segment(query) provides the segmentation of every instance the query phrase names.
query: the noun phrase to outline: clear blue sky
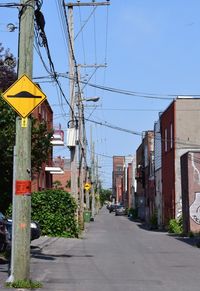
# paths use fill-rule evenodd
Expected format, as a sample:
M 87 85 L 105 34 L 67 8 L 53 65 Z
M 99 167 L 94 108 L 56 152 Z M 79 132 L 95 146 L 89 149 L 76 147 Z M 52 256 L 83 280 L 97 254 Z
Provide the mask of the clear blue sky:
M 158 118 L 158 113 L 166 108 L 171 101 L 167 99 L 152 99 L 141 97 L 141 95 L 168 97 L 167 95 L 191 95 L 200 93 L 200 18 L 199 14 L 200 8 L 200 0 L 112 0 L 109 7 L 98 7 L 89 19 L 89 15 L 94 11 L 92 7 L 74 8 L 75 47 L 74 51 L 78 64 L 102 64 L 107 63 L 107 68 L 98 68 L 89 82 L 93 84 L 137 92 L 135 96 L 113 93 L 88 86 L 84 87 L 84 94 L 86 98 L 97 96 L 101 98 L 97 107 L 89 107 L 88 102 L 85 111 L 85 116 L 93 120 L 138 132 L 152 130 L 155 122 Z M 99 158 L 101 176 L 105 187 L 111 187 L 112 156 L 134 154 L 141 141 L 141 137 L 124 132 L 93 124 L 93 137 Z M 67 31 L 63 32 L 61 19 L 59 15 L 59 0 L 44 0 L 42 9 L 46 22 L 45 29 L 49 44 L 50 50 L 56 71 L 61 73 L 68 72 Z M 66 130 L 67 126 L 69 109 L 53 83 L 42 83 L 41 87 L 46 94 L 54 112 L 54 125 L 62 124 L 62 128 Z M 12 33 L 6 32 L 6 25 L 11 22 L 18 25 L 18 13 L 17 9 L 0 8 L 0 39 L 5 48 L 9 48 L 16 57 L 17 54 L 18 30 Z M 34 77 L 48 75 L 38 57 L 37 53 L 34 53 Z M 81 69 L 82 80 L 87 80 L 94 73 L 94 69 Z M 69 83 L 67 79 L 59 79 L 69 100 Z M 68 148 L 56 148 L 55 155 L 69 156 Z M 90 144 L 90 127 L 91 123 L 87 122 L 87 137 Z M 46 52 L 41 48 L 42 54 L 47 64 Z M 13 3 L 10 1 L 0 1 L 0 3 Z M 63 108 L 58 104 L 64 103 Z M 84 23 L 84 28 L 80 31 Z

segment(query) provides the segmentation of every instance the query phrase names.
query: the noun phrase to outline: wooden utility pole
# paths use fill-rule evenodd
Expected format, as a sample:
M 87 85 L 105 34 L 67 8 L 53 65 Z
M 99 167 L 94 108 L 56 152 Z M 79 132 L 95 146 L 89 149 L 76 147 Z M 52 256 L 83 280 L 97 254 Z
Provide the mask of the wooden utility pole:
M 95 183 L 94 170 L 95 172 L 94 165 L 94 143 L 92 137 L 92 125 L 91 127 L 91 131 L 90 136 L 91 140 L 90 144 L 91 150 L 91 197 L 92 195 L 91 211 L 92 211 L 91 216 L 92 220 L 94 220 L 95 214 Z
M 13 196 L 13 229 L 14 231 L 12 239 L 12 259 L 13 259 L 11 272 L 13 277 L 12 281 L 25 280 L 29 280 L 30 272 L 30 233 L 31 211 L 31 123 L 30 118 L 27 118 L 27 127 L 21 127 L 22 120 L 18 116 L 16 119 L 16 143 L 15 147 L 16 151 L 15 180 L 16 178 L 15 187 L 15 192 Z M 18 79 L 25 73 L 32 80 L 33 54 L 34 24 L 34 12 L 35 0 L 21 0 L 21 4 L 24 5 L 20 12 L 19 35 L 18 67 Z
M 69 36 L 69 75 L 70 79 L 69 83 L 70 91 L 70 106 L 71 104 L 70 113 L 70 124 L 69 122 L 70 128 L 74 128 L 74 134 L 76 134 L 77 130 L 76 118 L 75 113 L 75 70 L 74 49 L 74 34 L 73 13 L 73 6 L 69 4 L 68 7 L 68 14 Z M 77 149 L 76 140 L 74 146 L 70 146 L 71 171 L 71 192 L 77 203 L 78 205 L 78 184 L 77 163 Z M 77 221 L 78 219 L 78 211 L 77 213 Z
M 96 208 L 96 212 L 98 213 L 100 208 L 100 204 L 99 189 L 99 172 L 98 168 L 99 170 L 98 156 L 96 156 L 96 162 L 95 166 L 96 170 L 95 176 L 96 188 L 96 193 L 97 199 Z
M 71 109 L 70 107 L 71 112 L 70 117 L 70 128 L 75 128 L 77 124 L 75 119 L 76 119 L 74 115 L 75 109 L 75 102 L 76 104 L 75 95 L 74 89 L 75 87 L 75 79 L 79 79 L 75 75 L 75 69 L 77 70 L 77 66 L 76 68 L 74 67 L 78 65 L 76 63 L 75 65 L 74 43 L 74 33 L 73 12 L 73 7 L 77 6 L 81 7 L 86 6 L 101 6 L 110 5 L 110 4 L 109 0 L 105 1 L 107 2 L 86 2 L 84 3 L 79 1 L 76 3 L 71 2 L 64 5 L 68 7 L 68 15 L 69 37 L 69 68 L 70 90 L 70 101 Z M 71 190 L 72 194 L 78 203 L 78 183 L 77 162 L 77 147 L 76 145 L 74 146 L 70 146 L 71 169 Z M 80 92 L 77 93 L 80 94 Z M 79 83 L 78 86 L 79 88 Z M 77 71 L 76 72 L 77 75 Z
M 78 95 L 77 105 L 78 107 L 78 114 L 79 120 L 78 118 L 79 130 L 79 199 L 80 203 L 79 208 L 79 225 L 81 229 L 84 229 L 84 216 L 83 218 L 84 212 L 84 167 L 85 155 L 84 126 L 84 110 L 82 100 L 81 90 L 79 90 Z M 78 69 L 78 83 L 80 80 L 80 72 Z

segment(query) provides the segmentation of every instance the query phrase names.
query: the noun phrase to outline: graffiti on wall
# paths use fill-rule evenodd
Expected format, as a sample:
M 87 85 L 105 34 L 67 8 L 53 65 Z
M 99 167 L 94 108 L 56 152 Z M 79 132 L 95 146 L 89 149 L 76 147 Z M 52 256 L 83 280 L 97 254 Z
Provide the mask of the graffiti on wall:
M 195 199 L 192 204 L 191 204 L 189 209 L 190 215 L 190 216 L 195 223 L 200 224 L 200 192 L 196 192 L 198 193 L 195 193 Z

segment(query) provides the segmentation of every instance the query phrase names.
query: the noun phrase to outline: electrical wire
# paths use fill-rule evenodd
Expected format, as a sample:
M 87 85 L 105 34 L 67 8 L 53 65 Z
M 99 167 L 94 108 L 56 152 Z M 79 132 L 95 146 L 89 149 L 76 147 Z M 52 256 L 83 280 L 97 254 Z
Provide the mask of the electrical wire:
M 82 44 L 83 54 L 84 64 L 86 64 L 86 60 L 85 47 L 84 43 L 83 28 L 85 26 L 82 26 L 81 31 L 80 29 L 81 35 Z M 80 6 L 79 7 L 79 15 L 80 25 L 82 25 L 82 20 Z M 79 32 L 75 38 L 76 40 L 76 38 L 79 34 Z
M 56 83 L 59 88 L 60 91 L 62 96 L 63 97 L 70 108 L 72 115 L 75 119 L 76 119 L 74 111 L 71 105 L 67 99 L 59 81 L 58 78 L 57 74 L 55 70 L 54 64 L 52 60 L 49 47 L 47 38 L 45 32 L 44 28 L 45 20 L 44 22 L 44 17 L 38 7 L 37 9 L 37 14 L 35 14 L 36 18 L 36 24 L 35 29 L 36 27 L 36 32 L 37 38 L 36 36 L 37 52 L 38 52 L 44 66 L 47 71 Z M 49 60 L 49 66 L 50 68 L 48 69 L 44 61 L 40 52 L 39 46 L 41 46 L 43 45 L 46 51 L 48 60 Z M 38 39 L 39 35 L 41 38 L 42 42 Z M 38 6 L 39 7 L 41 8 L 42 7 Z
M 97 85 L 84 81 L 80 81 L 82 80 L 78 81 L 83 84 L 85 84 L 92 87 L 95 87 L 102 90 L 109 91 L 113 93 L 117 93 L 119 94 L 132 96 L 137 97 L 141 97 L 150 99 L 165 100 L 173 100 L 178 97 L 177 96 L 181 97 L 188 96 L 196 98 L 200 98 L 200 94 L 163 94 L 153 93 L 134 91 L 130 91 L 128 90 L 111 87 L 101 85 Z M 70 79 L 70 77 L 65 73 L 57 73 L 58 77 L 60 77 Z M 41 78 L 42 79 L 49 78 L 49 76 L 46 76 L 42 77 L 35 77 L 35 79 L 37 79 Z
M 66 31 L 66 24 L 64 20 L 64 14 L 62 6 L 62 0 L 58 0 L 60 1 L 56 1 L 57 9 L 59 17 L 60 24 L 62 29 L 62 34 L 66 50 L 67 52 L 68 50 L 68 39 L 67 39 L 65 31 Z
M 96 16 L 94 12 L 93 18 L 94 22 L 93 21 L 94 29 L 94 52 L 95 64 L 97 64 L 97 48 L 96 33 Z
M 97 7 L 94 7 L 92 11 L 82 26 L 79 31 L 76 35 L 74 39 L 76 40 L 79 35 L 83 30 L 83 29 L 86 25 L 90 19 L 91 17 L 94 13 Z M 80 5 L 79 7 L 79 12 L 80 10 Z
M 16 8 L 24 6 L 24 4 L 14 3 L 1 3 L 0 6 L 0 8 Z

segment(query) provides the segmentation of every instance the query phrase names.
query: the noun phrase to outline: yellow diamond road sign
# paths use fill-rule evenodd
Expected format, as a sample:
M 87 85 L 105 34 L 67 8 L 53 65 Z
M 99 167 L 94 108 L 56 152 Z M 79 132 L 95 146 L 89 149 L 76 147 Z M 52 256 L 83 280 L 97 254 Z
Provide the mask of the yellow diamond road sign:
M 19 79 L 6 90 L 2 95 L 3 99 L 22 117 L 24 118 L 31 114 L 32 111 L 43 102 L 46 98 L 46 96 L 35 83 L 34 83 L 25 75 L 24 75 Z
M 85 190 L 88 191 L 90 190 L 91 186 L 91 184 L 87 183 L 86 183 L 84 187 Z

